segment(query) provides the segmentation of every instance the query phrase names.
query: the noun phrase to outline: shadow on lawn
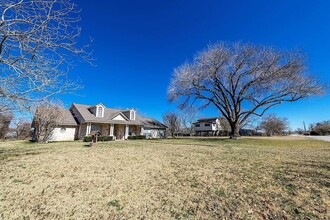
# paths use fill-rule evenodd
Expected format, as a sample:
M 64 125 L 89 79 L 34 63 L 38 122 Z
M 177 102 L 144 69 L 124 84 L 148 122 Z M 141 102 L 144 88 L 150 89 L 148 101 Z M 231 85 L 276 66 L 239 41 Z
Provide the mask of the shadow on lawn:
M 0 160 L 4 160 L 13 157 L 17 157 L 21 156 L 34 155 L 41 154 L 40 150 L 43 148 L 35 148 L 25 147 L 17 146 L 16 148 L 15 144 L 14 147 L 6 148 L 8 147 L 1 147 L 0 150 Z M 27 141 L 25 142 L 19 143 L 21 144 L 28 145 L 32 145 L 36 143 L 28 141 Z M 16 143 L 12 143 L 14 144 Z
M 15 150 L 0 150 L 0 160 L 4 160 L 12 157 L 18 157 L 23 156 L 36 155 L 41 154 L 41 152 L 37 152 L 32 150 L 19 151 Z
M 321 187 L 325 187 L 330 188 L 330 176 L 326 174 L 330 172 L 330 166 L 327 161 L 306 161 L 302 163 L 290 162 L 285 163 L 287 166 L 284 173 L 289 179 L 296 180 L 298 179 L 307 183 L 319 185 Z

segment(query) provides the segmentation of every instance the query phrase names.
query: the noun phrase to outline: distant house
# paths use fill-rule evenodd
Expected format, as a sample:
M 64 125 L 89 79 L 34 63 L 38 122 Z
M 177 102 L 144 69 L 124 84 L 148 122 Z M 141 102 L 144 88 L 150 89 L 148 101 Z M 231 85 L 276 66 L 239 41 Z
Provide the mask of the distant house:
M 17 134 L 16 131 L 11 130 L 7 132 L 4 137 L 6 139 L 12 139 L 17 138 Z
M 68 110 L 63 110 L 64 116 L 58 128 L 54 130 L 51 141 L 70 141 L 82 139 L 94 131 L 99 131 L 104 136 L 112 136 L 117 140 L 124 140 L 128 138 L 128 136 L 141 135 L 145 135 L 149 138 L 157 138 L 164 137 L 165 135 L 166 126 L 155 119 L 140 116 L 134 109 L 123 110 L 110 108 L 105 107 L 102 103 L 93 106 L 73 103 Z
M 193 123 L 193 128 L 197 136 L 198 135 L 204 135 L 208 136 L 210 135 L 212 136 L 219 135 L 222 129 L 220 122 L 220 120 L 218 117 L 214 117 L 212 118 L 202 118 Z

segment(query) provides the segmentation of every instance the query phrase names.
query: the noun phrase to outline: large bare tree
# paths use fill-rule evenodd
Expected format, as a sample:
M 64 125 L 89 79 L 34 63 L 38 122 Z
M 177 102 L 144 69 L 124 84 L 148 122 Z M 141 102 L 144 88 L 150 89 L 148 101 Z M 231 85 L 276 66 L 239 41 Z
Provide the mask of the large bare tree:
M 21 109 L 25 110 L 37 102 L 43 101 L 56 94 L 70 92 L 80 87 L 76 82 L 68 80 L 67 73 L 76 59 L 91 61 L 91 57 L 86 46 L 78 46 L 77 39 L 80 34 L 81 30 L 78 24 L 80 19 L 79 14 L 79 10 L 75 4 L 70 0 L 1 0 L 0 5 L 0 111 Z
M 270 108 L 285 102 L 292 102 L 311 95 L 320 94 L 323 92 L 323 88 L 308 70 L 306 66 L 304 57 L 299 52 L 278 50 L 272 47 L 238 43 L 225 43 L 221 42 L 209 46 L 204 51 L 198 52 L 193 61 L 189 63 L 185 63 L 174 70 L 174 74 L 168 90 L 168 96 L 170 101 L 179 101 L 179 107 L 184 107 L 193 104 L 200 104 L 200 100 L 204 101 L 201 106 L 204 107 L 213 104 L 229 122 L 231 129 L 231 137 L 235 138 L 239 136 L 239 129 L 252 115 L 261 116 Z

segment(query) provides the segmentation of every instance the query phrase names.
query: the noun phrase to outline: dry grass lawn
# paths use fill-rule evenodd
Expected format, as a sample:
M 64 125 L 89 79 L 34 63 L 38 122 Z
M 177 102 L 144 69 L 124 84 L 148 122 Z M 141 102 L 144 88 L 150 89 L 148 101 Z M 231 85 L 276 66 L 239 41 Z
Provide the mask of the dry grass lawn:
M 95 148 L 86 147 L 84 142 L 66 142 L 41 145 L 27 142 L 0 142 L 0 219 L 7 219 L 330 219 L 330 143 L 307 139 L 243 139 L 236 141 L 224 139 L 200 139 L 178 139 L 129 141 L 101 143 Z

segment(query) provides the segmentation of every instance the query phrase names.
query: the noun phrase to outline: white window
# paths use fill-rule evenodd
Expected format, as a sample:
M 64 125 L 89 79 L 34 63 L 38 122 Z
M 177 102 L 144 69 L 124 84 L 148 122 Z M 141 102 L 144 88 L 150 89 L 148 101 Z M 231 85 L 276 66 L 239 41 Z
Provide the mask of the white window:
M 97 109 L 97 117 L 102 117 L 103 115 L 103 107 L 99 106 Z
M 133 109 L 130 114 L 130 118 L 131 120 L 135 120 L 135 111 Z

